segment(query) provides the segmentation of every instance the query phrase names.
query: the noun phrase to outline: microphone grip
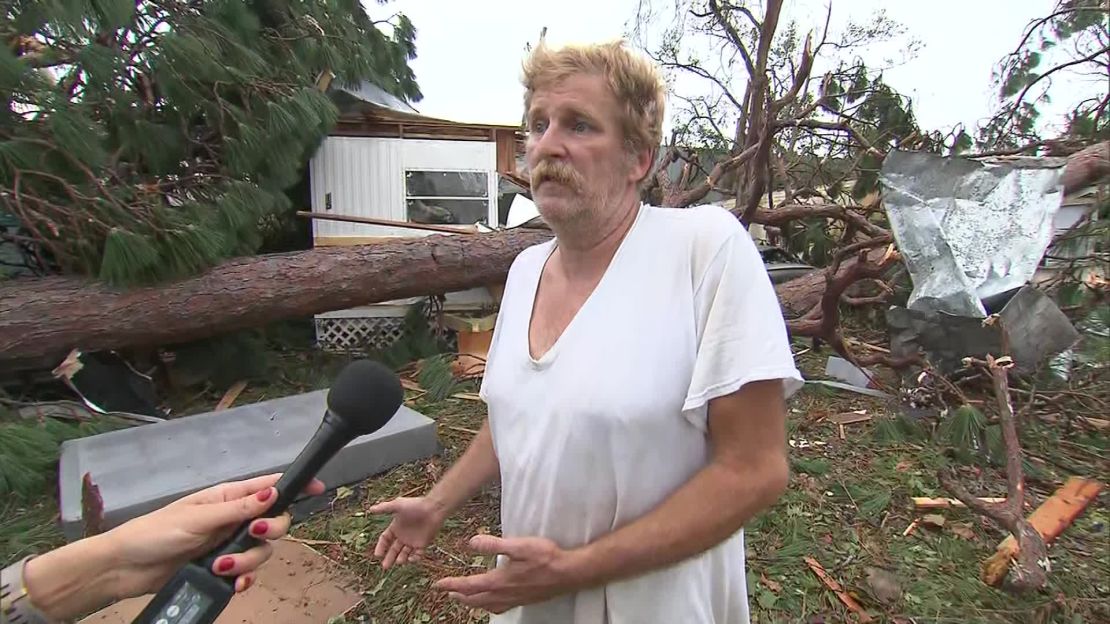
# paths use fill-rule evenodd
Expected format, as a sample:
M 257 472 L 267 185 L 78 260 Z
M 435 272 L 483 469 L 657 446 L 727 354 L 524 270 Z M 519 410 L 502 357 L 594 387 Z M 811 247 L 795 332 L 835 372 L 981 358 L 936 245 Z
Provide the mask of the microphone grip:
M 343 421 L 329 410 L 314 435 L 293 462 L 288 467 L 275 485 L 277 499 L 267 511 L 266 517 L 275 517 L 285 512 L 328 461 L 352 439 Z M 237 529 L 234 535 L 202 559 L 201 564 L 210 571 L 214 562 L 222 556 L 243 552 L 261 544 L 262 540 L 252 536 L 249 531 L 252 520 L 247 520 Z M 231 586 L 234 582 L 234 577 L 219 577 Z

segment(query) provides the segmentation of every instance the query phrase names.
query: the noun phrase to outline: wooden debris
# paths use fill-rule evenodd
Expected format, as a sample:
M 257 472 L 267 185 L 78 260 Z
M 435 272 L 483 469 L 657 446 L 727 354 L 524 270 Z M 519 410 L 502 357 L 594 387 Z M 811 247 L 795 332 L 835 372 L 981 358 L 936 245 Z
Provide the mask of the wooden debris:
M 831 578 L 822 566 L 813 557 L 805 557 L 804 560 L 810 568 L 829 589 L 834 592 L 843 604 L 849 609 L 857 614 L 861 622 L 871 622 L 873 619 L 840 585 L 836 580 Z
M 935 509 L 944 509 L 956 507 L 966 507 L 962 501 L 954 498 L 913 497 L 912 500 L 915 508 L 928 510 Z M 982 503 L 998 503 L 1005 502 L 1005 497 L 999 498 L 978 498 Z
M 1110 428 L 1110 420 L 1107 420 L 1089 417 L 1080 417 L 1080 419 L 1087 423 L 1091 427 L 1099 431 L 1105 431 Z
M 225 393 L 213 411 L 221 411 L 229 408 L 247 386 L 247 381 L 241 380 L 234 383 Z
M 926 514 L 921 519 L 921 523 L 929 527 L 942 528 L 945 524 L 946 520 L 944 516 L 940 514 Z
M 1095 498 L 1104 486 L 1097 481 L 1080 477 L 1072 477 L 1029 516 L 1028 522 L 1040 534 L 1046 545 L 1050 543 L 1062 533 L 1084 510 Z M 983 562 L 981 579 L 989 585 L 997 586 L 1006 575 L 1012 559 L 1019 551 L 1019 546 L 1011 534 L 997 546 L 995 554 Z
M 857 410 L 855 411 L 831 416 L 827 419 L 841 426 L 856 423 L 869 421 L 873 418 L 868 414 L 866 410 Z
M 103 499 L 98 487 L 92 480 L 90 473 L 84 473 L 82 480 L 82 519 L 84 527 L 84 537 L 90 537 L 102 533 L 104 529 Z
M 903 532 L 901 536 L 905 537 L 909 536 L 916 528 L 920 524 L 920 519 L 914 519 L 907 527 Z
M 482 400 L 479 394 L 475 393 L 463 392 L 452 394 L 452 398 L 481 402 Z

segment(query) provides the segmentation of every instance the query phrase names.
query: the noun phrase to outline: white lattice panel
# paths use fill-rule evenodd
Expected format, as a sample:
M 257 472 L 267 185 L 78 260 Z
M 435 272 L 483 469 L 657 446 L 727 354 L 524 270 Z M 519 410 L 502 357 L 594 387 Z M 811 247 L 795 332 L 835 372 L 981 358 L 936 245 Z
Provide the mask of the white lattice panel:
M 403 319 L 399 317 L 350 317 L 348 318 L 317 318 L 315 322 L 317 342 L 321 348 L 331 351 L 367 351 L 387 348 L 403 335 Z

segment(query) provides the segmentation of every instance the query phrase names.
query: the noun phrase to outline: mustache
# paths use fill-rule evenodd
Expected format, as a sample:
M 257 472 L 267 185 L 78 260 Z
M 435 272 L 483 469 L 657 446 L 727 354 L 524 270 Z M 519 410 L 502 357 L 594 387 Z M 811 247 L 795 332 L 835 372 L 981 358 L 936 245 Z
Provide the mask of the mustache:
M 533 187 L 537 187 L 545 181 L 551 181 L 569 186 L 575 189 L 582 188 L 582 177 L 567 163 L 560 161 L 545 160 L 537 164 L 531 172 L 531 182 Z

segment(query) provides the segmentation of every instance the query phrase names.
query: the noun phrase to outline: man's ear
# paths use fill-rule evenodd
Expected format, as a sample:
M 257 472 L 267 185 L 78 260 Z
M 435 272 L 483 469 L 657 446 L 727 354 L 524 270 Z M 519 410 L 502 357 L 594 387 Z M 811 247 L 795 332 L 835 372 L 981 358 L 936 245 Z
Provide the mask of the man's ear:
M 645 149 L 637 150 L 634 158 L 632 162 L 632 170 L 633 178 L 638 181 L 642 181 L 650 175 L 655 161 L 656 148 Z

